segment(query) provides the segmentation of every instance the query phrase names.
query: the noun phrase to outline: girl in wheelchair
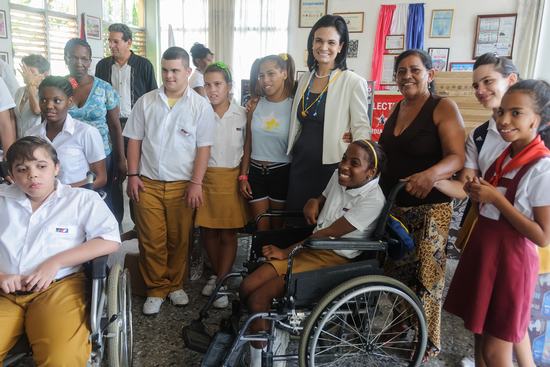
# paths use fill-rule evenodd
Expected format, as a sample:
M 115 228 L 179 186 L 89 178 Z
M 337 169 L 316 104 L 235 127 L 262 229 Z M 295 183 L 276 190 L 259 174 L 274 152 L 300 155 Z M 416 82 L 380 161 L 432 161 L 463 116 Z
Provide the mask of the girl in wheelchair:
M 0 185 L 0 213 L 4 213 L 0 226 L 0 326 L 0 363 L 21 336 L 26 334 L 32 348 L 34 361 L 40 366 L 84 366 L 90 355 L 91 347 L 87 319 L 86 280 L 81 268 L 82 264 L 92 259 L 116 251 L 120 242 L 118 224 L 101 198 L 93 191 L 75 188 L 62 184 L 56 179 L 60 166 L 55 149 L 44 139 L 29 136 L 16 141 L 7 152 L 7 162 L 14 185 Z
M 384 194 L 378 184 L 378 177 L 385 160 L 383 152 L 377 143 L 367 140 L 357 140 L 349 145 L 338 167 L 321 196 L 309 200 L 304 207 L 304 213 L 307 223 L 316 225 L 312 237 L 316 238 L 327 237 L 367 237 L 373 232 L 385 202 Z M 287 269 L 287 259 L 291 251 L 300 244 L 296 244 L 286 249 L 281 249 L 274 245 L 263 246 L 262 253 L 269 260 L 244 279 L 240 289 L 240 297 L 247 305 L 250 312 L 255 313 L 269 311 L 272 300 L 283 296 L 285 287 L 284 279 Z M 345 263 L 358 256 L 361 252 L 350 250 L 310 250 L 304 249 L 294 257 L 292 273 L 304 272 Z M 251 350 L 251 366 L 260 365 L 262 342 L 253 342 Z M 268 325 L 266 320 L 255 320 L 250 327 L 251 332 L 267 330 Z

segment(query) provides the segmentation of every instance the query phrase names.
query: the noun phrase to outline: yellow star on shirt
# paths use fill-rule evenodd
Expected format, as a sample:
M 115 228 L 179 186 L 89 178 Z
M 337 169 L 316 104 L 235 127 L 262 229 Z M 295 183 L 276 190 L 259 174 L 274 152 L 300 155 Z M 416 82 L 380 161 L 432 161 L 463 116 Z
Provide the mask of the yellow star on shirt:
M 280 125 L 275 118 L 270 119 L 272 120 L 266 120 L 264 123 L 264 129 L 268 131 L 270 131 L 276 128 Z

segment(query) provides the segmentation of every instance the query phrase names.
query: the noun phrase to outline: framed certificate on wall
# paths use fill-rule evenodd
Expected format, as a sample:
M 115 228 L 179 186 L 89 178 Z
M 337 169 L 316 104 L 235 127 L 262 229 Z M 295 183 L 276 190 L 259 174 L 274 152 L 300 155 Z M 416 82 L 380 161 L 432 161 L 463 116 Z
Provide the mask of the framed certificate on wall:
M 327 14 L 327 6 L 328 0 L 299 0 L 299 28 L 311 28 L 315 23 L 318 19 Z
M 496 14 L 494 15 L 478 15 L 477 20 L 473 56 L 474 59 L 481 55 L 490 52 L 494 53 L 499 56 L 508 57 L 512 57 L 516 25 L 517 14 Z

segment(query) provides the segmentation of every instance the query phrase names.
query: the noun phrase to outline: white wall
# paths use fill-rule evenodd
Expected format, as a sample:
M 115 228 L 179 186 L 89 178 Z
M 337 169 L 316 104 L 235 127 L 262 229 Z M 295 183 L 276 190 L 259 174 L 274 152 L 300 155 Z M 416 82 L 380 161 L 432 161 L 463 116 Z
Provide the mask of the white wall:
M 477 15 L 493 14 L 516 13 L 518 0 L 501 0 L 497 1 L 477 0 L 441 0 L 433 1 L 425 0 L 425 8 L 424 42 L 425 48 L 432 47 L 450 47 L 449 61 L 471 61 L 472 57 L 474 37 Z M 365 13 L 364 33 L 350 33 L 350 39 L 359 39 L 358 58 L 348 59 L 348 68 L 352 69 L 367 79 L 370 77 L 371 61 L 380 5 L 403 3 L 418 3 L 422 0 L 328 0 L 328 13 L 361 11 Z M 307 44 L 307 39 L 310 29 L 298 28 L 299 1 L 291 0 L 291 6 L 289 22 L 289 53 L 295 58 L 297 70 L 307 70 L 304 58 L 304 54 Z M 453 26 L 451 39 L 444 39 L 428 38 L 432 9 L 454 9 Z

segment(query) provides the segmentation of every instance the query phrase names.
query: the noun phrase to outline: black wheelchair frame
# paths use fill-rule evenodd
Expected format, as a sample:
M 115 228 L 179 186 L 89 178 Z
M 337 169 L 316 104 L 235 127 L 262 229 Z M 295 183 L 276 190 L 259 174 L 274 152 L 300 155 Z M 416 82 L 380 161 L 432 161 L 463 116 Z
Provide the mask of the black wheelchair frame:
M 392 278 L 383 275 L 383 268 L 386 256 L 404 252 L 399 241 L 391 237 L 386 229 L 387 221 L 396 196 L 405 184 L 398 184 L 391 192 L 379 218 L 373 237 L 369 239 L 332 238 L 314 239 L 308 238 L 290 253 L 285 281 L 285 295 L 280 299 L 274 300 L 271 311 L 249 315 L 241 325 L 240 305 L 237 301 L 233 302 L 233 311 L 230 318 L 222 321 L 220 329 L 212 338 L 207 333 L 203 323 L 214 300 L 220 295 L 219 289 L 229 278 L 246 276 L 247 271 L 231 273 L 219 280 L 215 290 L 199 314 L 199 318 L 183 328 L 182 335 L 187 348 L 204 353 L 203 367 L 219 367 L 247 366 L 245 344 L 254 341 L 267 342 L 267 348 L 262 353 L 262 367 L 272 367 L 274 362 L 298 360 L 300 366 L 341 366 L 346 365 L 420 366 L 427 344 L 427 330 L 424 313 L 419 299 L 407 286 Z M 292 264 L 294 256 L 303 248 L 325 250 L 341 249 L 362 251 L 362 255 L 354 261 L 346 264 L 292 275 Z M 273 349 L 275 327 L 301 337 L 298 354 L 288 355 L 275 355 Z M 253 234 L 253 244 L 249 262 L 245 265 L 251 273 L 257 266 L 255 261 L 263 244 L 254 242 L 264 235 L 261 231 Z M 256 318 L 270 321 L 271 326 L 268 332 L 257 334 L 246 333 L 250 325 Z M 285 239 L 284 247 L 304 239 L 307 230 L 291 229 L 303 237 L 293 240 Z M 277 212 L 265 216 L 281 216 L 285 213 Z M 269 239 L 267 243 L 280 243 Z M 303 213 L 291 213 L 293 217 Z

